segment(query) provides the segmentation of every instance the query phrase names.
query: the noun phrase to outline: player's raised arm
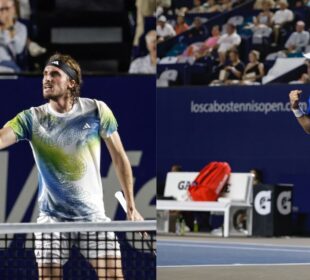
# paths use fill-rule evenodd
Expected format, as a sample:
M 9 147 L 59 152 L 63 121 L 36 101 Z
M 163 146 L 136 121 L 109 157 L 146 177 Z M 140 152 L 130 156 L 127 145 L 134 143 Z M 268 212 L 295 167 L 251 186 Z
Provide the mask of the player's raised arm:
M 133 185 L 133 179 L 131 166 L 120 139 L 118 132 L 114 132 L 109 138 L 105 139 L 106 144 L 112 159 L 116 172 L 118 178 L 121 184 L 127 204 L 127 216 L 129 220 L 144 220 L 138 211 L 137 211 L 134 200 Z
M 300 90 L 293 90 L 289 93 L 289 97 L 292 111 L 294 114 L 299 123 L 307 134 L 310 134 L 310 117 L 307 115 L 305 113 L 300 106 L 299 101 L 300 103 L 300 96 L 302 93 L 302 91 Z
M 0 150 L 5 148 L 17 142 L 16 136 L 12 128 L 8 127 L 3 127 L 5 128 L 0 129 Z

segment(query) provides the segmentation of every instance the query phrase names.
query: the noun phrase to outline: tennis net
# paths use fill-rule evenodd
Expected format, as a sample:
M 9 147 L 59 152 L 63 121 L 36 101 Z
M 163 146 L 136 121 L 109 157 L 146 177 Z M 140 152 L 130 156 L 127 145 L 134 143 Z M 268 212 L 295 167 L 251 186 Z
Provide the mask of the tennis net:
M 70 222 L 47 224 L 26 223 L 20 224 L 0 224 L 0 279 L 7 280 L 29 280 L 43 279 L 84 280 L 101 279 L 156 280 L 156 221 L 131 222 L 127 221 L 113 221 L 108 223 L 76 222 Z

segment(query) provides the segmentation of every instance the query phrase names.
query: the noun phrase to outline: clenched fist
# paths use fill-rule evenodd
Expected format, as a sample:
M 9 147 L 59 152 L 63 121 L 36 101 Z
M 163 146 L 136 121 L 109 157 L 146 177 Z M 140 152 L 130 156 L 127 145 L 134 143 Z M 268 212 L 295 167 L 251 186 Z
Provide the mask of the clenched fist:
M 293 109 L 297 109 L 299 108 L 299 104 L 300 96 L 302 92 L 301 90 L 293 90 L 289 93 L 289 97 L 292 110 Z

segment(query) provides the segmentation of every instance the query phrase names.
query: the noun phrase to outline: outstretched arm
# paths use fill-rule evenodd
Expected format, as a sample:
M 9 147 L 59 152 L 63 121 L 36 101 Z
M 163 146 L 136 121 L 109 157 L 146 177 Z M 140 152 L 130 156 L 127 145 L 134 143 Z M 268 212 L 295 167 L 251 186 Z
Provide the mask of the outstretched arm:
M 17 142 L 16 136 L 12 128 L 8 127 L 3 127 L 5 128 L 0 129 L 0 150 L 5 148 Z
M 106 144 L 110 154 L 119 180 L 122 187 L 127 204 L 127 218 L 130 220 L 144 220 L 140 214 L 137 210 L 135 206 L 133 188 L 133 179 L 131 167 L 130 163 L 126 154 L 119 136 L 118 132 L 114 132 L 109 138 L 105 139 Z

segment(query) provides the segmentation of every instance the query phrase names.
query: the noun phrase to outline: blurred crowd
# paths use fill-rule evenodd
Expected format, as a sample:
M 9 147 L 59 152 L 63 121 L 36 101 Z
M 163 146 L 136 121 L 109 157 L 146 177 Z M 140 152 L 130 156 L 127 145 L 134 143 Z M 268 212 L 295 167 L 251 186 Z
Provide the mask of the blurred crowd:
M 0 0 L 0 72 L 19 72 L 23 70 L 27 70 L 27 61 L 28 57 L 36 57 L 45 53 L 46 49 L 42 47 L 32 39 L 29 30 L 31 27 L 31 8 L 28 0 Z
M 156 13 L 157 17 L 157 40 L 159 48 L 164 50 L 159 53 L 159 63 L 171 68 L 175 65 L 186 63 L 190 66 L 204 65 L 207 76 L 205 83 L 213 86 L 218 85 L 243 84 L 248 85 L 261 83 L 270 68 L 272 68 L 278 58 L 302 58 L 304 53 L 310 52 L 309 32 L 310 22 L 310 1 L 265 0 L 247 1 L 203 0 L 183 1 L 183 5 L 187 1 L 187 6 L 177 5 L 179 1 L 158 1 Z M 301 77 L 290 82 L 295 83 L 302 83 L 309 82 L 310 71 L 306 60 Z

